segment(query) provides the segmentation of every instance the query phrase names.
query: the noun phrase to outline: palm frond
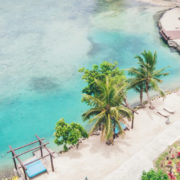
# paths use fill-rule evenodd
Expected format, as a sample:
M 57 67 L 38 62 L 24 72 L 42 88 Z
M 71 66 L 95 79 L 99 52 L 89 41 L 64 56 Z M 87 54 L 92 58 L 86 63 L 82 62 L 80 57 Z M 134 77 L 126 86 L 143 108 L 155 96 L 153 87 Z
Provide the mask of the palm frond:
M 125 132 L 123 128 L 122 127 L 121 123 L 119 123 L 123 120 L 119 121 L 121 120 L 116 120 L 116 124 L 118 125 L 120 132 L 121 136 L 123 134 L 125 134 Z M 124 122 L 123 122 L 124 124 L 126 123 Z
M 168 68 L 166 67 L 164 68 L 160 68 L 162 69 L 156 70 L 154 71 L 153 74 L 154 77 L 158 77 L 158 78 L 162 76 L 166 76 L 170 73 L 165 72 L 167 73 L 163 72 Z
M 136 56 L 134 57 L 138 60 L 138 64 L 142 67 L 145 67 L 146 66 L 144 60 L 141 56 Z
M 103 106 L 104 104 L 101 100 L 93 96 L 87 94 L 83 94 L 83 98 L 82 99 L 83 101 L 87 101 L 89 105 L 97 107 L 95 106 Z
M 95 121 L 96 120 L 98 120 L 104 117 L 106 112 L 105 110 L 100 113 L 94 116 L 93 118 L 89 119 L 89 123 L 91 123 Z
M 133 116 L 132 110 L 130 110 L 130 109 L 126 107 L 121 105 L 121 106 L 118 107 L 118 109 L 119 113 L 123 115 L 129 119 L 127 120 L 131 120 L 132 118 L 132 114 Z
M 88 119 L 92 116 L 96 115 L 102 111 L 102 110 L 101 106 L 100 108 L 96 107 L 98 108 L 92 108 L 90 109 L 86 112 L 82 114 L 83 120 L 87 120 Z
M 166 95 L 163 90 L 159 89 L 159 91 L 160 95 L 164 97 Z
M 159 87 L 157 81 L 156 81 L 153 79 L 151 79 L 150 82 L 152 89 L 156 91 L 159 91 Z
M 134 68 L 130 68 L 128 71 L 129 76 L 130 75 L 137 76 L 143 76 L 142 71 L 140 69 Z
M 91 129 L 89 133 L 89 135 L 93 135 L 92 134 L 98 127 L 101 123 L 102 120 L 103 122 L 103 118 L 99 118 L 96 122 Z

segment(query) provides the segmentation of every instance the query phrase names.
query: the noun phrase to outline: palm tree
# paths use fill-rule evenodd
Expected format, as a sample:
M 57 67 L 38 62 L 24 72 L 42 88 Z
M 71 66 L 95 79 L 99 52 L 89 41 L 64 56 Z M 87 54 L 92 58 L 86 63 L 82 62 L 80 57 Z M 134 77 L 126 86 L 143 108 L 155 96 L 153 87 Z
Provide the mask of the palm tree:
M 135 57 L 138 61 L 139 67 L 137 68 L 132 68 L 129 70 L 129 74 L 133 76 L 134 76 L 133 81 L 131 78 L 131 86 L 134 87 L 140 86 L 141 88 L 140 90 L 141 94 L 145 91 L 147 95 L 148 103 L 150 104 L 150 108 L 153 109 L 152 103 L 149 94 L 149 90 L 151 89 L 157 91 L 159 91 L 161 95 L 164 95 L 163 91 L 159 88 L 158 84 L 163 82 L 162 81 L 160 78 L 163 76 L 167 76 L 168 74 L 169 73 L 164 73 L 164 70 L 167 68 L 156 69 L 157 61 L 157 55 L 156 51 L 153 55 L 153 53 L 149 51 L 143 51 L 145 52 L 141 53 L 141 56 L 137 56 Z
M 140 69 L 135 68 L 131 68 L 130 70 L 129 68 L 128 74 L 135 77 L 131 78 L 128 79 L 129 85 L 129 89 L 133 89 L 137 92 L 139 93 L 140 97 L 140 104 L 143 108 L 143 94 L 145 91 L 145 85 L 144 81 L 141 81 L 142 78 L 144 78 L 139 75 Z
M 107 144 L 112 144 L 114 139 L 115 129 L 116 125 L 120 129 L 120 133 L 124 133 L 123 129 L 121 125 L 121 122 L 126 123 L 124 119 L 126 117 L 130 120 L 132 116 L 132 111 L 128 108 L 122 105 L 123 103 L 124 96 L 125 90 L 125 81 L 121 82 L 121 86 L 120 87 L 120 83 L 117 83 L 117 79 L 106 76 L 105 81 L 96 80 L 96 83 L 100 91 L 99 95 L 95 97 L 90 95 L 85 94 L 84 93 L 83 98 L 92 108 L 83 114 L 83 119 L 85 120 L 89 120 L 89 123 L 93 123 L 93 125 L 90 131 L 90 135 L 91 134 L 100 127 L 101 127 L 102 132 L 101 133 L 101 139 L 106 141 Z

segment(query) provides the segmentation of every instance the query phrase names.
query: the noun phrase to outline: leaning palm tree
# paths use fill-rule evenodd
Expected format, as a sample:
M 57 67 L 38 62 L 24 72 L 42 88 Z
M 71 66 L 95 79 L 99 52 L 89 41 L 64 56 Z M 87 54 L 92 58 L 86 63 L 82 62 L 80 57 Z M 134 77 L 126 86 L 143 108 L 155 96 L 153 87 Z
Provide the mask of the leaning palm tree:
M 93 125 L 90 131 L 90 135 L 100 127 L 102 131 L 101 132 L 101 139 L 106 141 L 107 144 L 112 144 L 114 139 L 115 129 L 115 127 L 119 127 L 120 133 L 124 133 L 121 123 L 122 122 L 126 124 L 126 122 L 124 118 L 126 117 L 130 120 L 132 116 L 132 111 L 126 107 L 121 104 L 123 104 L 125 83 L 123 81 L 120 87 L 120 83 L 117 83 L 117 79 L 106 76 L 105 81 L 96 80 L 96 83 L 100 91 L 99 95 L 95 97 L 90 95 L 85 94 L 84 93 L 83 98 L 92 108 L 83 114 L 83 119 L 85 120 L 89 120 L 89 123 L 93 123 Z
M 139 67 L 137 68 L 132 68 L 129 70 L 129 74 L 134 76 L 134 79 L 130 81 L 133 83 L 131 84 L 132 86 L 133 87 L 141 85 L 142 87 L 141 91 L 143 92 L 143 88 L 145 88 L 145 91 L 147 95 L 148 103 L 150 104 L 150 108 L 153 109 L 152 103 L 149 94 L 149 90 L 151 89 L 160 92 L 161 95 L 164 95 L 163 91 L 162 91 L 158 85 L 158 84 L 163 82 L 162 81 L 160 78 L 163 76 L 167 76 L 169 74 L 164 72 L 164 70 L 167 68 L 156 69 L 157 61 L 157 55 L 156 51 L 153 55 L 153 53 L 149 51 L 143 51 L 145 52 L 141 53 L 141 56 L 137 56 L 135 57 L 138 61 Z

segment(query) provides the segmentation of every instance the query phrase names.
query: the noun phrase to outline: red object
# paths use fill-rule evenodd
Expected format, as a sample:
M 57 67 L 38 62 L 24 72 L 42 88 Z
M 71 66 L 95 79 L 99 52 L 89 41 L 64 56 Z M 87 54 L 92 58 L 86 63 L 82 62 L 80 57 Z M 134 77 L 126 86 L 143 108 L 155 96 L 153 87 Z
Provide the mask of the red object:
M 180 171 L 180 167 L 178 167 L 177 170 L 178 174 Z
M 171 180 L 176 180 L 176 177 L 170 172 L 169 171 L 168 175 Z
M 175 157 L 175 155 L 173 153 L 171 158 L 174 159 Z
M 180 157 L 180 152 L 177 152 L 177 156 Z
M 169 166 L 171 163 L 172 165 L 172 161 L 168 161 Z
M 177 162 L 176 166 L 179 167 L 180 167 L 180 162 Z

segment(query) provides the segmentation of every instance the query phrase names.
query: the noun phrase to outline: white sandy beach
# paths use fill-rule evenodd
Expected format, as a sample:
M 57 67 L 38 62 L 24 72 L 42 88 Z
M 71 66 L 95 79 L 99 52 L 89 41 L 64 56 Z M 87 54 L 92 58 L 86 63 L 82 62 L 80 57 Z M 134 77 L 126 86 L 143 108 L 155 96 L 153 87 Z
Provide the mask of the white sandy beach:
M 179 122 L 180 114 L 180 91 L 167 95 L 165 99 L 159 98 L 153 101 L 153 105 L 157 108 L 155 110 L 151 110 L 147 107 L 138 111 L 138 115 L 135 115 L 135 126 L 133 130 L 127 131 L 125 137 L 120 137 L 115 140 L 114 145 L 108 146 L 104 143 L 100 142 L 100 136 L 92 136 L 79 145 L 79 149 L 75 148 L 66 153 L 60 155 L 54 159 L 55 170 L 54 174 L 50 169 L 50 164 L 48 160 L 48 167 L 49 173 L 43 174 L 34 179 L 39 180 L 84 180 L 86 176 L 90 180 L 101 180 L 105 179 L 110 180 L 110 179 L 114 180 L 113 176 L 120 180 L 125 178 L 118 178 L 118 173 L 123 176 L 123 172 L 118 171 L 119 167 L 121 170 L 124 165 L 127 167 L 134 163 L 133 167 L 138 169 L 133 171 L 133 177 L 137 177 L 139 172 L 143 170 L 142 168 L 148 169 L 150 164 L 145 162 L 147 157 L 143 157 L 137 161 L 133 162 L 134 157 L 145 147 L 153 141 L 153 148 L 161 153 L 164 149 L 163 145 L 162 147 L 163 142 L 159 143 L 161 141 L 167 141 L 168 138 L 162 138 L 160 137 L 165 137 L 163 133 L 169 134 L 170 138 L 172 133 L 175 139 L 171 138 L 169 140 L 167 146 L 175 141 L 174 140 L 180 137 L 179 129 L 176 130 L 177 123 L 180 127 L 180 120 Z M 167 107 L 175 112 L 175 114 L 169 114 L 170 119 L 171 123 L 168 125 L 165 124 L 166 118 L 162 116 L 157 114 L 157 111 L 163 108 L 163 107 Z M 157 155 L 157 153 L 148 160 L 153 162 Z M 145 151 L 151 154 L 152 149 L 147 147 Z M 155 137 L 158 137 L 161 139 L 156 141 Z M 126 177 L 128 177 L 128 173 L 124 171 Z M 128 180 L 134 180 L 129 176 Z

